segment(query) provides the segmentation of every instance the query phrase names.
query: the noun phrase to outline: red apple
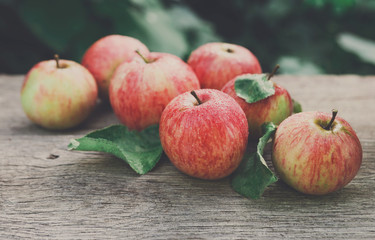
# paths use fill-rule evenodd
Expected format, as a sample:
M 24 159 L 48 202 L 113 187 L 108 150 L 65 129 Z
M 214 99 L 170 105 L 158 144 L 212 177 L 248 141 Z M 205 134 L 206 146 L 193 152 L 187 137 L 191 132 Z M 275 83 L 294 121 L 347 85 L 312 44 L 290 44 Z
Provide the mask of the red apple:
M 94 77 L 98 85 L 99 89 L 99 94 L 103 100 L 108 100 L 108 90 L 109 82 L 114 72 L 118 65 L 125 61 L 131 61 L 136 55 L 135 50 L 139 50 L 142 54 L 147 54 L 149 51 L 145 45 L 138 40 L 134 38 L 128 36 L 116 35 L 109 35 L 98 40 L 88 48 L 84 55 L 82 59 L 82 65 L 86 67 L 90 71 Z
M 272 122 L 277 125 L 279 124 L 293 113 L 293 103 L 288 91 L 279 85 L 273 82 L 273 84 L 275 91 L 274 95 L 268 97 L 259 101 L 252 103 L 248 103 L 242 98 L 238 96 L 235 91 L 235 82 L 238 78 L 242 78 L 247 76 L 251 77 L 249 73 L 245 75 L 241 75 L 233 79 L 226 84 L 221 90 L 229 95 L 234 98 L 244 111 L 246 115 L 249 127 L 250 137 L 256 139 L 260 137 L 262 133 L 261 126 L 266 122 Z
M 153 52 L 142 58 L 140 57 L 136 58 L 131 62 L 122 63 L 116 70 L 110 83 L 109 90 L 110 103 L 115 113 L 122 123 L 131 129 L 141 130 L 151 125 L 159 123 L 162 112 L 169 102 L 178 95 L 185 92 L 200 88 L 199 82 L 195 74 L 188 65 L 176 56 L 170 54 Z
M 201 46 L 192 52 L 188 60 L 188 63 L 192 68 L 196 74 L 200 82 L 202 88 L 220 89 L 229 81 L 238 75 L 246 73 L 261 73 L 262 71 L 258 59 L 247 49 L 241 46 L 233 44 L 217 42 L 208 43 Z
M 191 93 L 187 92 L 178 96 L 168 104 L 162 115 L 159 128 L 161 143 L 166 154 L 170 160 L 179 170 L 188 175 L 203 179 L 219 179 L 228 176 L 237 168 L 241 161 L 245 151 L 248 139 L 248 128 L 245 114 L 238 104 L 229 96 L 217 90 L 209 89 L 201 89 Z
M 21 92 L 21 100 L 24 111 L 30 120 L 43 127 L 50 129 L 65 129 L 73 127 L 84 121 L 94 107 L 96 103 L 98 91 L 96 83 L 93 77 L 88 70 L 81 65 L 75 62 L 67 60 L 59 60 L 57 55 L 55 60 L 42 61 L 31 68 L 25 78 Z
M 335 118 L 337 112 L 334 111 L 332 118 L 330 114 L 319 112 L 304 112 L 293 115 L 288 118 L 280 124 L 276 132 L 274 141 L 272 158 L 275 169 L 279 174 L 281 179 L 289 185 L 302 193 L 318 195 L 326 194 L 337 190 L 348 184 L 356 175 L 360 167 L 362 160 L 362 148 L 359 140 L 355 132 L 349 124 L 343 119 L 339 117 Z

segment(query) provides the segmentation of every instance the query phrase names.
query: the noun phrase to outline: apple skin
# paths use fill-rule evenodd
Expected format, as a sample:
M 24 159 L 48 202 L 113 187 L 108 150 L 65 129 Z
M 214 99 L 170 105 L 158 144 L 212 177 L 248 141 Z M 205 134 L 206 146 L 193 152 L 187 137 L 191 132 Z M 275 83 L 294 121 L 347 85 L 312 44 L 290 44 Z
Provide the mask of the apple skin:
M 243 99 L 237 96 L 235 89 L 235 78 L 228 82 L 221 90 L 229 95 L 234 98 L 244 111 L 246 115 L 249 127 L 250 137 L 251 139 L 255 139 L 259 138 L 262 134 L 262 125 L 267 122 L 272 122 L 276 125 L 280 124 L 283 120 L 290 116 L 293 112 L 293 104 L 292 100 L 288 91 L 279 85 L 275 83 L 273 83 L 275 90 L 275 94 L 271 96 L 254 103 L 248 103 Z
M 293 115 L 282 122 L 277 129 L 274 140 L 272 158 L 275 169 L 279 174 L 281 179 L 296 190 L 306 194 L 319 195 L 324 195 L 342 188 L 350 182 L 356 175 L 360 167 L 362 160 L 362 148 L 359 139 L 349 123 L 337 116 L 330 131 L 325 129 L 320 126 L 326 126 L 331 118 L 330 114 L 319 112 L 302 112 L 297 114 Z
M 104 100 L 108 100 L 108 92 L 109 82 L 114 72 L 118 65 L 125 61 L 130 61 L 137 55 L 135 51 L 138 50 L 143 54 L 148 54 L 149 50 L 143 43 L 136 39 L 128 36 L 118 35 L 108 35 L 98 40 L 89 47 L 84 54 L 82 60 L 82 65 L 90 71 L 94 77 L 98 85 L 99 91 L 99 96 Z
M 169 103 L 162 115 L 159 128 L 159 132 L 161 143 L 166 154 L 170 160 L 179 170 L 188 175 L 196 178 L 213 180 L 225 177 L 232 173 L 239 165 L 243 157 L 246 147 L 248 139 L 248 128 L 245 114 L 238 104 L 228 95 L 217 90 L 211 89 L 203 89 L 194 91 L 202 102 L 199 106 L 197 100 L 188 92 L 182 94 L 178 96 Z
M 148 64 L 139 56 L 131 62 L 122 63 L 116 70 L 110 83 L 109 90 L 110 103 L 116 115 L 122 123 L 129 128 L 140 131 L 151 125 L 158 124 L 163 110 L 173 98 L 182 93 L 200 88 L 199 82 L 195 74 L 189 66 L 179 58 L 171 54 L 153 52 L 145 56 L 149 62 Z
M 244 47 L 238 45 L 219 42 L 214 42 L 202 45 L 192 52 L 188 59 L 188 63 L 192 68 L 196 74 L 200 82 L 202 88 L 218 89 L 219 90 L 229 81 L 238 75 L 248 73 L 261 73 L 262 70 L 258 60 L 254 55 L 254 54 Z
M 98 90 L 95 80 L 88 70 L 81 65 L 73 61 L 65 60 L 59 60 L 59 64 L 62 68 L 57 68 L 55 59 L 40 62 L 30 69 L 24 80 L 21 91 L 21 101 L 23 109 L 26 114 L 31 121 L 47 129 L 60 130 L 71 128 L 79 124 L 86 119 L 95 106 L 98 94 Z

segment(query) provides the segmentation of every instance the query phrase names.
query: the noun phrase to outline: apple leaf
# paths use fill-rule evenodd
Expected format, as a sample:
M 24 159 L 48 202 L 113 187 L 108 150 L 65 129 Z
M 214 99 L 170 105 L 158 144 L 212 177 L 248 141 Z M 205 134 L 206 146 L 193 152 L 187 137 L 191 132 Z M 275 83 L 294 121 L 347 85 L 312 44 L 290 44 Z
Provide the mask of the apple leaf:
M 128 163 L 133 170 L 139 174 L 144 174 L 150 171 L 156 164 L 160 158 L 163 150 L 160 142 L 158 126 L 152 126 L 140 132 L 136 131 L 131 131 L 126 127 L 122 125 L 113 125 L 108 127 L 94 131 L 79 139 L 72 139 L 68 147 L 69 150 L 92 151 L 106 152 L 112 154 Z
M 249 197 L 253 199 L 258 199 L 263 193 L 267 186 L 277 181 L 278 180 L 276 176 L 268 167 L 262 155 L 264 148 L 268 141 L 273 135 L 275 132 L 277 127 L 272 123 L 266 123 L 262 126 L 264 135 L 260 138 L 258 143 L 256 152 L 250 154 L 246 156 L 243 160 L 240 167 L 235 172 L 231 183 L 234 190 L 244 196 Z
M 20 18 L 35 36 L 45 44 L 56 52 L 61 52 L 67 50 L 69 44 L 77 34 L 84 30 L 85 26 L 90 23 L 88 19 L 87 8 L 84 2 L 80 1 L 58 1 L 40 0 L 36 1 L 28 0 L 26 1 L 20 1 L 17 8 Z
M 235 81 L 235 91 L 237 95 L 244 100 L 249 103 L 253 103 L 259 101 L 275 94 L 275 89 L 272 81 L 268 80 L 268 74 L 245 74 L 237 77 Z
M 152 51 L 165 52 L 171 53 L 181 57 L 185 55 L 189 51 L 188 47 L 189 43 L 186 38 L 183 31 L 175 25 L 175 20 L 169 13 L 169 9 L 165 7 L 161 1 L 109 1 L 92 1 L 94 10 L 99 16 L 109 20 L 113 23 L 114 31 L 118 34 L 120 34 L 134 37 L 140 40 Z
M 299 102 L 294 99 L 292 99 L 293 105 L 293 113 L 297 113 L 302 112 L 302 106 Z

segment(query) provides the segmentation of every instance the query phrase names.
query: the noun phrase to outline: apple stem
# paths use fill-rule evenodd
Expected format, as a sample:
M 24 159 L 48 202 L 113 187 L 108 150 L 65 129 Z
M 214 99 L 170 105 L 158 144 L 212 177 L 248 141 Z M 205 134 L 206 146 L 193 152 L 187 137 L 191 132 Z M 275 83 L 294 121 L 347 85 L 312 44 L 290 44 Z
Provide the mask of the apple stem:
M 233 49 L 229 48 L 228 48 L 225 50 L 229 53 L 233 53 L 235 51 Z
M 267 80 L 270 80 L 275 74 L 280 67 L 280 66 L 278 63 L 274 68 L 273 70 L 268 76 Z
M 135 51 L 142 59 L 143 59 L 145 63 L 150 63 L 150 61 L 143 55 L 142 54 L 138 49 Z
M 56 66 L 57 68 L 61 68 L 59 62 L 60 58 L 59 60 L 59 56 L 60 55 L 56 54 L 55 53 L 54 58 L 56 62 Z
M 332 117 L 330 121 L 326 127 L 323 128 L 326 130 L 330 130 L 335 119 L 338 112 L 338 110 L 334 109 L 332 111 Z
M 197 101 L 199 106 L 201 104 L 202 104 L 201 100 L 199 98 L 194 90 L 190 92 L 194 97 Z

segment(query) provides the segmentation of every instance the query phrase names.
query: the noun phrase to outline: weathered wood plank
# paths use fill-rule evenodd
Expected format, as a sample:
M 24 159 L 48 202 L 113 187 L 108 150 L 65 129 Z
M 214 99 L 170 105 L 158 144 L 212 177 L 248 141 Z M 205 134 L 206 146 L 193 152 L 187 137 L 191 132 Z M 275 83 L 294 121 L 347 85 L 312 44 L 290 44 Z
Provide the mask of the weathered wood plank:
M 305 110 L 320 110 L 329 111 L 334 107 L 339 108 L 339 114 L 350 122 L 357 132 L 364 149 L 363 164 L 357 177 L 345 188 L 335 193 L 321 197 L 309 196 L 297 193 L 281 182 L 271 185 L 260 200 L 250 200 L 242 197 L 230 189 L 229 178 L 218 181 L 205 181 L 191 178 L 180 173 L 171 165 L 165 156 L 151 173 L 141 176 L 137 175 L 122 161 L 104 153 L 73 152 L 65 150 L 70 139 L 79 137 L 94 129 L 104 127 L 117 121 L 112 112 L 105 106 L 100 106 L 88 121 L 77 129 L 64 132 L 50 132 L 31 124 L 23 113 L 19 99 L 19 92 L 22 82 L 22 76 L 9 77 L 4 75 L 0 77 L 0 102 L 2 110 L 0 117 L 0 239 L 117 239 L 122 238 L 145 239 L 277 239 L 281 238 L 294 239 L 375 239 L 374 187 L 375 177 L 375 93 L 375 77 L 341 76 L 277 76 L 276 81 L 287 88 L 293 97 L 301 102 Z M 270 161 L 270 150 L 268 146 L 265 159 Z M 49 159 L 50 154 L 59 155 L 57 159 Z

